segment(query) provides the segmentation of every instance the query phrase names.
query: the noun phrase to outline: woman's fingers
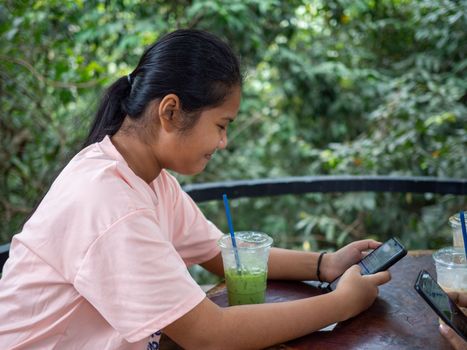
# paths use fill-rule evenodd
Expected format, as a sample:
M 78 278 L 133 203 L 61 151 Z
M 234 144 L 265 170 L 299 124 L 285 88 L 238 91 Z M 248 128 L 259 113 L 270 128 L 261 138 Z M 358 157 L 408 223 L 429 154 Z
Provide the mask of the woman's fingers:
M 377 248 L 383 243 L 374 240 L 372 239 L 364 239 L 366 240 L 362 240 L 354 242 L 354 244 L 356 244 L 358 249 L 361 251 L 372 250 Z
M 371 279 L 373 283 L 379 286 L 388 282 L 391 280 L 391 275 L 389 271 L 384 271 L 373 274 L 363 276 L 368 279 Z
M 450 299 L 451 299 L 457 304 L 459 303 L 459 299 L 460 295 L 458 292 L 452 291 L 451 292 L 447 292 L 448 295 Z
M 458 305 L 462 307 L 467 307 L 467 293 L 461 293 L 453 291 L 447 293 L 450 298 L 451 299 Z
M 444 324 L 440 324 L 440 331 L 442 335 L 446 338 L 455 350 L 467 350 L 467 343 L 454 331 L 448 326 Z

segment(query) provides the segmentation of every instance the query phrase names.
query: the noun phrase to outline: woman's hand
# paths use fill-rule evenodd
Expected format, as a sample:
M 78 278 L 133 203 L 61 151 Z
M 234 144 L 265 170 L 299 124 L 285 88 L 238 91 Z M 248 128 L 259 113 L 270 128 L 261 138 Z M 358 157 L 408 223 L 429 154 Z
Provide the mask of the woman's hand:
M 467 350 L 467 342 L 462 338 L 451 328 L 445 324 L 440 324 L 440 331 L 443 336 L 447 339 L 455 350 Z M 451 299 L 457 304 L 461 307 L 467 307 L 467 294 L 462 294 L 454 292 L 447 293 Z
M 353 242 L 333 253 L 325 254 L 321 263 L 320 270 L 324 281 L 330 282 L 341 275 L 351 266 L 355 264 L 359 261 L 366 255 L 365 251 L 379 247 L 382 243 L 370 239 Z
M 346 319 L 350 318 L 365 310 L 372 305 L 378 294 L 378 286 L 388 282 L 391 278 L 389 271 L 384 271 L 369 275 L 360 275 L 360 268 L 358 265 L 354 265 L 343 274 L 339 281 L 336 289 L 333 293 L 338 294 L 340 299 L 345 300 Z

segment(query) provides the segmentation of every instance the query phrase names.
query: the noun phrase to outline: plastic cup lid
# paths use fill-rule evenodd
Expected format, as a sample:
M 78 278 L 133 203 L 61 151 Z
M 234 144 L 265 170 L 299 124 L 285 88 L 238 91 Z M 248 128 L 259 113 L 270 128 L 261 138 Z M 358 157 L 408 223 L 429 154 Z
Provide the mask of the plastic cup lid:
M 460 216 L 459 218 L 459 213 L 457 213 L 453 215 L 449 218 L 449 223 L 451 227 L 455 228 L 459 228 L 461 227 Z M 466 213 L 467 215 L 467 210 Z M 467 221 L 467 218 L 466 219 Z
M 235 232 L 235 236 L 238 249 L 256 249 L 263 248 L 271 246 L 273 239 L 265 233 L 254 231 L 238 231 L 240 232 Z M 225 235 L 217 242 L 221 248 L 229 248 L 232 246 L 231 239 L 229 235 Z

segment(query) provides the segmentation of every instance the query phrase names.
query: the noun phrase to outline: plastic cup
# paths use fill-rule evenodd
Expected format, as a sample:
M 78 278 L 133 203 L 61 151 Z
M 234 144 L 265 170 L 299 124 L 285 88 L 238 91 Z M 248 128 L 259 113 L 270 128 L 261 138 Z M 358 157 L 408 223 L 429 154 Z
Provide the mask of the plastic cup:
M 267 277 L 267 264 L 269 255 L 269 251 L 273 241 L 267 234 L 261 232 L 249 231 L 235 232 L 237 248 L 240 264 L 240 269 L 237 268 L 234 251 L 230 235 L 225 235 L 217 242 L 221 249 L 222 256 L 228 295 L 229 305 L 255 304 L 264 303 Z
M 452 291 L 467 292 L 467 263 L 463 248 L 447 247 L 448 248 L 443 248 L 437 251 L 433 254 L 433 258 L 435 261 L 437 276 L 437 280 L 441 287 L 446 291 Z
M 459 219 L 459 214 L 453 214 L 449 219 L 449 223 L 451 227 L 452 231 L 453 241 L 453 246 L 456 247 L 463 248 L 464 246 L 463 236 L 461 226 L 460 217 Z
M 467 293 L 467 264 L 464 248 L 448 247 L 447 248 L 443 248 L 437 251 L 432 255 L 435 262 L 438 283 L 444 291 L 449 292 L 454 291 L 462 293 Z M 467 308 L 461 308 L 466 314 Z

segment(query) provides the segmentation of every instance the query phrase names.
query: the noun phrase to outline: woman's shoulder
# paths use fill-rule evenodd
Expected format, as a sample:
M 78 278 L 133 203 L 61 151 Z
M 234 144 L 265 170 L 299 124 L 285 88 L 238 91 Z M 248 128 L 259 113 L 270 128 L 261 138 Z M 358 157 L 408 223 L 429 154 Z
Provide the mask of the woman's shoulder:
M 181 188 L 179 183 L 175 176 L 169 173 L 166 169 L 162 169 L 158 176 L 155 178 L 151 184 L 152 187 L 157 191 L 177 190 Z
M 58 202 L 61 206 L 54 206 L 58 212 L 66 211 L 68 216 L 80 215 L 85 212 L 101 218 L 108 216 L 108 220 L 112 221 L 124 216 L 133 211 L 141 209 L 150 209 L 154 207 L 155 202 L 147 185 L 129 169 L 125 162 L 100 152 L 88 148 L 87 152 L 81 152 L 71 160 L 55 180 L 44 199 L 42 204 L 48 206 Z

